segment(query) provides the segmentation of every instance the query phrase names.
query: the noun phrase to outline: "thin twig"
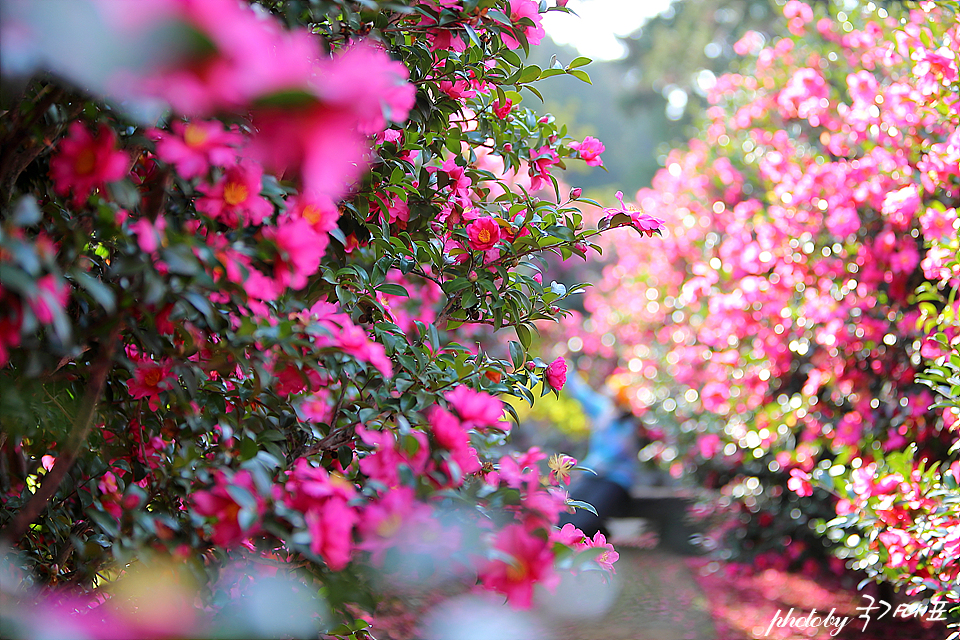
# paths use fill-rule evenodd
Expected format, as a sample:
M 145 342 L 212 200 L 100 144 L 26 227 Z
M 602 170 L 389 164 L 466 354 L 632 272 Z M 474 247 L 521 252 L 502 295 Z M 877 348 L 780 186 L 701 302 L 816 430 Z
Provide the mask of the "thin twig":
M 113 364 L 113 358 L 120 331 L 120 323 L 117 323 L 101 347 L 100 355 L 93 364 L 80 409 L 63 450 L 57 458 L 53 468 L 44 476 L 41 485 L 26 504 L 0 533 L 0 538 L 14 543 L 20 540 L 32 524 L 45 509 L 76 460 L 92 428 L 98 402 L 102 396 L 106 381 Z

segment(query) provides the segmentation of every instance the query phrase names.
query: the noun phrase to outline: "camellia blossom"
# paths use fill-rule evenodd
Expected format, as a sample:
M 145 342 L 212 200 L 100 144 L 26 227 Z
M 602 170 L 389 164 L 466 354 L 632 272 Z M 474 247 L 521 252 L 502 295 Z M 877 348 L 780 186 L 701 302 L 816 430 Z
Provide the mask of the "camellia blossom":
M 250 526 L 244 529 L 238 518 L 242 507 L 231 494 L 227 487 L 235 487 L 249 494 L 252 501 L 256 506 L 257 515 L 262 515 L 264 508 L 263 500 L 259 497 L 250 472 L 245 470 L 240 471 L 229 477 L 222 471 L 218 470 L 215 475 L 215 484 L 211 489 L 194 492 L 191 498 L 195 511 L 202 516 L 214 518 L 212 539 L 215 544 L 222 546 L 231 546 L 242 541 L 245 536 L 254 535 L 259 529 L 258 518 L 253 518 Z
M 37 280 L 36 294 L 29 299 L 29 306 L 38 320 L 42 324 L 49 324 L 53 322 L 55 314 L 62 313 L 69 299 L 70 286 L 60 278 L 50 273 Z
M 500 225 L 491 217 L 481 217 L 468 224 L 466 228 L 468 239 L 468 245 L 472 250 L 485 251 L 492 249 L 500 239 L 501 235 Z
M 560 160 L 559 156 L 556 151 L 548 146 L 544 146 L 536 150 L 530 150 L 531 158 L 529 164 L 530 187 L 532 191 L 536 191 L 542 188 L 545 183 L 549 181 L 550 173 L 550 168 L 554 165 L 559 164 Z
M 567 365 L 563 357 L 559 357 L 548 365 L 544 372 L 546 380 L 550 387 L 558 391 L 562 389 L 566 382 L 567 372 Z
M 501 119 L 505 119 L 511 112 L 513 105 L 512 101 L 510 99 L 506 99 L 502 104 L 499 100 L 493 102 L 491 106 L 494 114 Z
M 78 121 L 70 125 L 67 136 L 59 142 L 58 150 L 50 162 L 50 176 L 54 184 L 54 191 L 62 197 L 72 192 L 73 196 L 72 201 L 75 206 L 80 206 L 94 190 L 104 188 L 107 183 L 119 180 L 125 176 L 131 165 L 130 157 L 124 152 L 116 149 L 117 138 L 112 129 L 102 123 L 98 128 L 96 134 L 92 134 L 84 124 Z
M 529 45 L 538 45 L 546 35 L 539 12 L 539 3 L 534 0 L 509 0 L 510 8 L 509 17 L 515 28 L 522 32 Z M 520 48 L 520 42 L 512 35 L 505 31 L 500 35 L 504 43 L 510 50 Z M 523 18 L 533 22 L 532 26 L 518 24 Z
M 569 147 L 579 152 L 580 158 L 585 161 L 588 166 L 602 166 L 603 162 L 600 156 L 605 150 L 605 146 L 599 139 L 587 135 L 582 142 L 571 142 Z
M 791 476 L 787 482 L 788 488 L 796 493 L 801 497 L 811 496 L 813 493 L 813 488 L 810 482 L 810 475 L 802 470 L 796 468 L 791 470 Z
M 604 216 L 600 223 L 603 229 L 603 222 L 606 221 L 608 225 L 616 214 L 624 214 L 630 217 L 629 225 L 643 235 L 651 237 L 655 234 L 661 234 L 665 224 L 663 220 L 646 213 L 638 210 L 632 205 L 628 205 L 624 203 L 622 191 L 618 191 L 615 195 L 620 203 L 620 208 L 612 207 L 603 209 Z
M 498 533 L 493 544 L 494 549 L 506 556 L 509 560 L 498 557 L 487 562 L 479 575 L 484 588 L 504 594 L 514 608 L 527 609 L 531 607 L 534 585 L 539 583 L 549 589 L 555 588 L 559 581 L 559 576 L 553 572 L 553 555 L 550 550 L 548 541 L 529 532 L 521 524 L 513 524 L 505 527 Z
M 475 428 L 494 427 L 504 430 L 509 430 L 509 423 L 502 421 L 504 410 L 503 401 L 497 397 L 481 391 L 474 390 L 464 385 L 460 385 L 444 395 L 446 400 L 459 417 L 465 428 Z
M 239 132 L 226 129 L 220 121 L 210 121 L 196 120 L 186 123 L 178 120 L 171 125 L 172 133 L 156 129 L 152 134 L 156 141 L 156 154 L 159 159 L 172 165 L 182 177 L 189 179 L 204 175 L 211 166 L 229 167 L 237 163 L 238 157 L 237 148 L 244 142 Z
M 128 390 L 131 396 L 136 399 L 144 398 L 148 399 L 148 405 L 152 411 L 157 411 L 160 407 L 160 400 L 159 393 L 170 390 L 174 387 L 175 378 L 171 376 L 171 366 L 167 363 L 159 363 L 147 360 L 139 362 L 132 378 L 127 381 Z
M 199 188 L 203 196 L 196 201 L 196 209 L 232 227 L 261 224 L 273 211 L 272 204 L 260 195 L 263 171 L 260 165 L 250 160 L 243 160 L 236 165 L 227 169 L 223 178 L 214 185 Z

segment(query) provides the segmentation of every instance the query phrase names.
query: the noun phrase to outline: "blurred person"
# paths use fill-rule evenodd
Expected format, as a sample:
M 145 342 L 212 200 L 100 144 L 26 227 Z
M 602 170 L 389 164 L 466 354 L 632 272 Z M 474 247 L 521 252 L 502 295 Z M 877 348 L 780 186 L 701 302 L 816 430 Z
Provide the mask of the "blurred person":
M 626 515 L 631 499 L 631 489 L 638 484 L 659 484 L 659 474 L 641 468 L 638 458 L 639 451 L 646 442 L 642 436 L 643 424 L 631 411 L 623 393 L 624 389 L 609 379 L 604 392 L 598 392 L 591 387 L 575 372 L 568 380 L 565 390 L 579 402 L 590 421 L 589 449 L 587 455 L 580 464 L 596 473 L 583 472 L 570 489 L 570 498 L 588 503 L 596 509 L 596 515 L 585 509 L 577 508 L 574 514 L 561 514 L 560 526 L 570 522 L 590 538 L 598 531 L 604 531 L 608 518 Z

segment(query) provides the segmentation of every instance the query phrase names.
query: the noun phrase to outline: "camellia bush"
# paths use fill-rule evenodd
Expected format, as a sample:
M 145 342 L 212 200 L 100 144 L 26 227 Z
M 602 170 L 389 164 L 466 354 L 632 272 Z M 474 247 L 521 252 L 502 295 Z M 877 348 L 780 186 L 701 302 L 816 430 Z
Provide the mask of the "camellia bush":
M 562 316 L 560 303 L 583 285 L 542 282 L 543 255 L 583 259 L 602 229 L 586 228 L 577 206 L 579 190 L 562 193 L 554 172 L 573 160 L 599 165 L 602 143 L 568 139 L 562 125 L 527 108 L 539 79 L 566 73 L 587 81 L 582 57 L 544 69 L 524 64 L 522 54 L 542 38 L 541 13 L 564 9 L 529 0 L 398 1 L 73 0 L 66 2 L 7 2 L 2 5 L 3 110 L 0 114 L 0 530 L 5 556 L 2 585 L 3 625 L 13 634 L 140 637 L 222 635 L 366 637 L 368 625 L 387 633 L 376 617 L 387 594 L 416 588 L 488 590 L 518 608 L 530 607 L 535 585 L 551 587 L 563 569 L 611 569 L 617 554 L 604 540 L 557 527 L 558 514 L 572 507 L 561 484 L 572 461 L 557 457 L 548 476 L 545 452 L 507 453 L 502 447 L 510 429 L 501 395 L 532 400 L 531 388 L 560 389 L 566 377 L 563 359 L 548 364 L 529 351 L 534 322 Z M 651 236 L 660 223 L 652 217 L 613 208 L 601 228 L 629 226 Z
M 725 556 L 753 557 L 758 565 L 804 565 L 828 547 L 848 566 L 903 587 L 907 598 L 957 603 L 960 565 L 960 508 L 956 496 L 960 470 L 957 460 L 957 246 L 960 197 L 960 83 L 958 79 L 960 20 L 949 2 L 888 5 L 836 3 L 811 6 L 787 1 L 783 35 L 769 42 L 751 32 L 734 46 L 742 58 L 738 71 L 718 78 L 701 135 L 668 155 L 651 188 L 637 192 L 638 206 L 666 220 L 666 235 L 647 244 L 612 242 L 617 258 L 585 301 L 598 337 L 582 337 L 586 351 L 620 358 L 619 379 L 629 381 L 634 408 L 664 432 L 664 439 L 644 451 L 675 473 L 719 491 L 724 523 L 706 543 Z

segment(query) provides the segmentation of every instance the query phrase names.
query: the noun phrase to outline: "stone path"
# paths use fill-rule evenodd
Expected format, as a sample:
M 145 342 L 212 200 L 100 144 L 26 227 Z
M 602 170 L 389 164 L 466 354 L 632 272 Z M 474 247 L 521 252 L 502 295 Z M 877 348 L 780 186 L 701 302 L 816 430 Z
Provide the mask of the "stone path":
M 613 605 L 604 615 L 568 621 L 553 619 L 554 640 L 716 640 L 716 634 L 705 597 L 683 558 L 659 549 L 641 550 L 620 547 L 620 560 L 616 563 L 617 573 L 610 596 L 615 598 Z M 597 586 L 578 585 L 581 600 L 588 601 L 587 609 L 600 607 L 595 598 L 603 589 Z M 575 595 L 571 609 L 576 606 Z

